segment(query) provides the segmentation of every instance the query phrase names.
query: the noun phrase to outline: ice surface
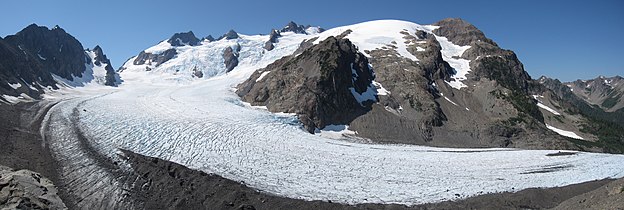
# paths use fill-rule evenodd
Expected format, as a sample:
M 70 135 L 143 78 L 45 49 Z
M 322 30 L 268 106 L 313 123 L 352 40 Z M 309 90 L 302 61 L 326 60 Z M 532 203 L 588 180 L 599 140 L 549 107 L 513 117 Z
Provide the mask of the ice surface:
M 284 56 L 292 54 L 303 40 L 312 36 L 284 33 L 273 51 L 263 51 L 262 46 L 267 37 L 259 36 L 243 36 L 236 40 L 221 40 L 193 47 L 187 46 L 176 48 L 180 53 L 176 58 L 149 72 L 144 71 L 145 66 L 127 65 L 128 69 L 120 73 L 125 82 L 117 88 L 94 86 L 72 89 L 71 99 L 67 97 L 50 111 L 47 140 L 66 173 L 76 176 L 84 175 L 86 181 L 104 179 L 101 183 L 117 183 L 107 179 L 106 171 L 84 166 L 90 159 L 73 138 L 72 121 L 84 134 L 95 152 L 116 160 L 119 147 L 142 154 L 176 162 L 192 168 L 219 175 L 245 184 L 261 191 L 287 197 L 311 200 L 329 200 L 342 203 L 385 203 L 414 204 L 451 200 L 485 193 L 520 190 L 532 187 L 553 187 L 606 178 L 619 178 L 624 176 L 624 156 L 581 152 L 564 156 L 546 156 L 559 151 L 547 150 L 488 149 L 463 149 L 437 148 L 409 145 L 367 144 L 331 139 L 308 133 L 302 129 L 293 115 L 281 115 L 245 105 L 233 91 L 233 87 L 247 79 L 255 71 Z M 241 48 L 239 66 L 225 75 L 220 54 L 224 48 L 240 43 Z M 202 71 L 215 73 L 201 79 L 186 80 L 186 72 L 169 72 L 173 65 L 187 70 L 196 64 L 207 68 Z M 318 133 L 341 133 L 350 132 L 345 125 L 331 125 Z M 405 24 L 429 30 L 433 28 L 410 23 Z M 58 94 L 51 97 L 57 100 L 65 96 Z M 372 84 L 369 90 L 378 90 Z M 116 187 L 112 184 L 105 187 Z
M 583 140 L 584 139 L 573 132 L 571 131 L 567 131 L 560 129 L 554 127 L 547 124 L 546 123 L 547 128 L 559 134 L 560 135 L 572 138 L 579 139 Z

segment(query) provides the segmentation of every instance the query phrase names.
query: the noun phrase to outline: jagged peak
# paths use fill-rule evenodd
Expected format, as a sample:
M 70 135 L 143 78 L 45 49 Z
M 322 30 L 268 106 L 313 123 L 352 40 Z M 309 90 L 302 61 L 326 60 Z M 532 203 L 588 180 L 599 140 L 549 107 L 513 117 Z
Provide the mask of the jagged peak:
M 195 46 L 199 44 L 200 40 L 196 37 L 192 31 L 187 31 L 189 32 L 184 32 L 176 33 L 167 41 L 173 46 L 184 46 L 186 45 Z
M 224 38 L 228 40 L 230 39 L 234 39 L 239 38 L 239 34 L 237 32 L 232 29 L 230 29 L 230 30 L 219 38 L 219 40 L 224 39 Z
M 280 31 L 281 32 L 292 32 L 300 34 L 307 34 L 303 25 L 299 25 L 293 21 L 289 21 Z
M 213 42 L 211 41 L 215 41 L 215 38 L 213 36 L 209 35 L 203 39 L 206 40 Z

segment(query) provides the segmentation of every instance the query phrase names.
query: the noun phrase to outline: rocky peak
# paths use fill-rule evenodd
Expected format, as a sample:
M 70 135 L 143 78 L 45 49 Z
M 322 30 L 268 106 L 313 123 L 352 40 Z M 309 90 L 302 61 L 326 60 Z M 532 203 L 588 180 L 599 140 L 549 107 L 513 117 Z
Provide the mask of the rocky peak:
M 225 38 L 226 40 L 235 39 L 239 38 L 239 36 L 237 32 L 231 29 L 232 30 L 230 30 L 219 38 L 218 40 L 220 40 Z
M 476 42 L 483 42 L 488 43 L 492 45 L 497 46 L 497 44 L 490 39 L 485 36 L 485 34 L 473 25 L 462 19 L 458 18 L 448 18 L 432 24 L 436 26 L 441 26 L 433 31 L 437 35 L 443 36 L 447 38 L 455 44 L 462 46 L 470 45 Z
M 366 56 L 358 52 L 356 47 L 348 39 L 338 39 L 334 37 L 330 37 L 325 40 L 308 48 L 296 56 L 287 56 L 264 68 L 257 71 L 245 82 L 239 85 L 237 93 L 246 101 L 254 105 L 263 105 L 273 112 L 297 113 L 300 120 L 304 125 L 307 131 L 313 132 L 330 124 L 348 124 L 357 117 L 367 112 L 376 99 L 366 100 L 361 100 L 361 96 L 372 90 L 376 95 L 376 90 L 371 84 L 375 76 L 373 71 L 370 67 Z
M 180 33 L 176 33 L 167 41 L 173 46 L 186 46 L 184 45 L 196 46 L 199 44 L 200 40 L 196 37 L 192 31 L 188 31 L 190 32 Z
M 210 35 L 209 35 L 203 39 L 207 40 L 211 42 L 216 40 L 215 39 L 215 38 Z
M 289 22 L 289 23 L 280 30 L 280 32 L 292 32 L 300 34 L 306 34 L 305 28 L 303 25 L 299 25 L 292 21 Z
M 68 80 L 73 80 L 73 76 L 81 77 L 85 69 L 85 64 L 86 57 L 84 53 L 84 49 L 80 42 L 60 27 L 56 27 L 51 30 L 43 26 L 32 24 L 14 35 L 6 36 L 4 40 L 14 46 L 14 48 L 19 49 L 25 53 L 32 55 L 39 60 L 48 71 Z

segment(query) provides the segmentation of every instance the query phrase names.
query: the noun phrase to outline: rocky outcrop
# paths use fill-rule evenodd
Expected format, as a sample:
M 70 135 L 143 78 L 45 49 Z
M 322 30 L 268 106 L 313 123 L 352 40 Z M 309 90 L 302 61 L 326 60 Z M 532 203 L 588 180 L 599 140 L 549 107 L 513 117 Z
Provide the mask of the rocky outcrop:
M 0 209 L 67 209 L 67 208 L 57 193 L 58 191 L 52 182 L 48 179 L 35 172 L 27 170 L 14 170 L 4 166 L 0 166 Z
M 85 67 L 86 57 L 84 53 L 84 49 L 80 42 L 61 28 L 57 26 L 50 30 L 47 27 L 39 26 L 32 24 L 16 34 L 5 37 L 4 40 L 15 48 L 23 52 L 33 58 L 37 58 L 38 62 L 42 65 L 45 70 L 68 80 L 73 80 L 72 75 L 78 77 L 82 77 Z
M 303 25 L 299 25 L 292 21 L 289 22 L 289 23 L 280 30 L 280 32 L 292 32 L 300 34 L 306 34 L 305 28 L 306 29 Z
M 137 56 L 133 62 L 134 65 L 143 65 L 143 64 L 159 66 L 161 64 L 173 58 L 177 55 L 177 51 L 174 49 L 169 49 L 159 54 L 145 53 L 147 52 L 143 51 Z
M 265 41 L 264 49 L 268 50 L 269 51 L 273 49 L 274 47 L 274 43 L 277 43 L 279 37 L 281 37 L 280 33 L 277 30 L 273 29 L 272 28 L 270 35 L 269 34 L 269 39 L 266 43 Z
M 578 80 L 565 83 L 573 93 L 590 104 L 595 105 L 608 112 L 615 112 L 619 110 L 624 110 L 624 78 L 618 76 L 610 77 L 600 76 L 590 80 Z
M 211 35 L 209 35 L 203 39 L 207 40 L 211 42 L 216 40 L 215 39 L 215 37 L 214 39 Z
M 236 39 L 240 37 L 239 36 L 238 33 L 233 30 L 229 30 L 229 31 L 217 39 L 219 40 L 224 39 L 228 40 L 232 39 Z
M 104 85 L 111 86 L 117 86 L 117 84 L 121 82 L 119 76 L 112 66 L 111 62 L 103 52 L 102 48 L 98 45 L 93 49 L 94 54 L 95 52 L 95 57 L 93 61 L 92 61 L 94 65 L 100 66 L 104 65 L 105 67 L 106 72 L 105 81 Z
M 196 37 L 192 31 L 188 31 L 190 32 L 180 33 L 175 33 L 167 42 L 171 44 L 171 46 L 197 46 L 200 42 L 200 40 Z
M 228 72 L 234 69 L 238 64 L 238 58 L 240 49 L 240 45 L 235 45 L 237 46 L 226 48 L 223 54 L 224 62 L 224 63 L 226 67 L 226 72 Z
M 237 94 L 245 101 L 258 106 L 266 106 L 269 111 L 276 112 L 296 113 L 308 132 L 312 132 L 331 124 L 348 124 L 357 117 L 369 111 L 373 101 L 366 101 L 359 103 L 355 96 L 370 90 L 372 81 L 375 77 L 366 57 L 357 51 L 356 47 L 347 39 L 338 39 L 334 37 L 330 37 L 325 40 L 305 50 L 298 56 L 287 56 L 264 68 L 257 71 L 246 81 L 238 86 Z

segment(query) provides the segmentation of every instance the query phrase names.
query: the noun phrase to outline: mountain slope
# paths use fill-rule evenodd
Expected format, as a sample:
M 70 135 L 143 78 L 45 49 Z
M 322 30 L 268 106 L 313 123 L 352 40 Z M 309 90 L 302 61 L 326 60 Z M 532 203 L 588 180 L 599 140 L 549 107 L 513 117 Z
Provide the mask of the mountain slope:
M 0 62 L 0 88 L 1 100 L 8 102 L 17 102 L 22 100 L 37 99 L 46 91 L 55 90 L 63 86 L 73 87 L 86 85 L 92 82 L 104 85 L 114 86 L 120 82 L 119 77 L 98 45 L 93 51 L 84 50 L 80 42 L 56 25 L 53 29 L 32 24 L 16 34 L 0 39 L 0 53 L 3 58 Z
M 624 108 L 624 78 L 617 76 L 608 78 L 603 76 L 590 80 L 577 80 L 573 82 L 569 82 L 563 83 L 576 95 L 589 103 L 589 104 L 596 105 L 608 112 L 615 112 Z

